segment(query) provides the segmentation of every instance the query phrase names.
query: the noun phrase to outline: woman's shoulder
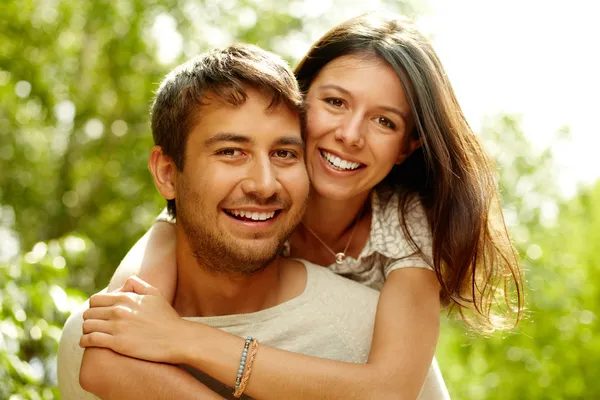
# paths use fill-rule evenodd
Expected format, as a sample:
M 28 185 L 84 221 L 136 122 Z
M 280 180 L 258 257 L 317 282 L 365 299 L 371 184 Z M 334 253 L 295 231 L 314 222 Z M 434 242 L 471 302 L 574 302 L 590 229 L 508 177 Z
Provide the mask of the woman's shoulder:
M 418 252 L 414 245 L 420 250 L 426 254 L 430 253 L 432 241 L 429 224 L 425 210 L 418 196 L 407 197 L 406 207 L 401 207 L 401 200 L 399 192 L 386 187 L 376 189 L 373 193 L 371 202 L 372 210 L 372 219 L 370 237 L 370 253 L 376 252 L 386 257 L 391 262 L 413 256 Z
M 404 220 L 411 236 L 418 236 L 425 235 L 430 236 L 430 229 L 426 211 L 420 199 L 417 195 L 408 195 L 403 206 L 404 200 L 399 192 L 387 187 L 382 187 L 374 191 L 371 198 L 372 216 L 372 222 L 371 237 L 380 239 L 385 238 L 393 240 L 399 239 L 406 240 L 406 235 L 402 227 Z

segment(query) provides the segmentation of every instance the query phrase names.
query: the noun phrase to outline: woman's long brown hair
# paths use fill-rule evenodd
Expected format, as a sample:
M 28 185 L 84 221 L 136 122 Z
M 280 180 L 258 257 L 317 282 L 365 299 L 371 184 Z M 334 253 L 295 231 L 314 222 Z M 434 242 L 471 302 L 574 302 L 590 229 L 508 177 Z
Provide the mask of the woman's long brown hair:
M 403 231 L 416 252 L 421 252 L 411 235 L 404 217 L 412 198 L 417 194 L 426 210 L 433 238 L 433 259 L 429 261 L 436 274 L 441 287 L 441 300 L 452 311 L 456 309 L 469 325 L 485 332 L 513 325 L 520 319 L 523 306 L 522 276 L 517 254 L 512 244 L 502 215 L 494 163 L 489 159 L 480 142 L 468 124 L 440 61 L 430 43 L 409 20 L 393 15 L 376 13 L 363 15 L 337 26 L 324 35 L 311 49 L 295 70 L 302 91 L 306 92 L 322 68 L 333 59 L 350 54 L 361 54 L 378 57 L 386 62 L 396 71 L 402 82 L 415 120 L 415 129 L 411 134 L 421 141 L 421 146 L 403 163 L 394 167 L 384 180 L 385 184 L 392 185 L 400 195 L 400 211 Z M 513 316 L 514 324 L 507 323 Z

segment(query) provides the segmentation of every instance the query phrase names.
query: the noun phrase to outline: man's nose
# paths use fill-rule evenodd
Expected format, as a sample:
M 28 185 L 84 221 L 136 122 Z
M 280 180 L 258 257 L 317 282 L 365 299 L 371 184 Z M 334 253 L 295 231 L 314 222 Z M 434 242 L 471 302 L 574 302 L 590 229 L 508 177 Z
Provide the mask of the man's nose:
M 256 160 L 249 169 L 248 176 L 242 183 L 242 190 L 247 194 L 252 194 L 257 195 L 265 199 L 269 198 L 280 191 L 281 185 L 277 179 L 277 175 L 271 162 L 270 157 L 265 156 Z
M 361 115 L 354 115 L 345 120 L 344 122 L 335 132 L 335 138 L 345 144 L 346 146 L 351 147 L 362 148 L 364 145 L 364 136 L 362 131 L 364 128 L 364 121 Z

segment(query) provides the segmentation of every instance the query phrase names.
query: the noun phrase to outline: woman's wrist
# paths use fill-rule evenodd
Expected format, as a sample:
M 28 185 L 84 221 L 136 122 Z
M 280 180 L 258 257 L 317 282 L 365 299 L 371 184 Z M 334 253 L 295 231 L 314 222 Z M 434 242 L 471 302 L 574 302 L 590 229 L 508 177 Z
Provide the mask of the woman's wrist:
M 192 366 L 196 365 L 202 361 L 199 357 L 207 352 L 204 347 L 208 340 L 205 329 L 207 326 L 203 324 L 182 319 L 182 323 L 177 325 L 175 335 L 169 338 L 170 346 L 170 359 L 166 362 L 173 364 L 184 364 Z
M 229 385 L 234 385 L 244 345 L 245 339 L 225 332 L 219 329 L 200 323 L 184 320 L 185 324 L 178 328 L 179 332 L 176 340 L 180 343 L 174 344 L 173 359 L 172 364 L 185 364 L 209 375 L 216 379 Z

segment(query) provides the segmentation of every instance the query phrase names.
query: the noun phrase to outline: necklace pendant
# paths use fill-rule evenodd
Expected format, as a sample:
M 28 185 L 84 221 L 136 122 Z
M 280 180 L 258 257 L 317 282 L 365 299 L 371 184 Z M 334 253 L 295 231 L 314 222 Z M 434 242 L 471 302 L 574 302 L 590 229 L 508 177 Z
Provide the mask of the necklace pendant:
M 343 264 L 344 261 L 346 257 L 346 255 L 342 252 L 335 254 L 336 264 Z

